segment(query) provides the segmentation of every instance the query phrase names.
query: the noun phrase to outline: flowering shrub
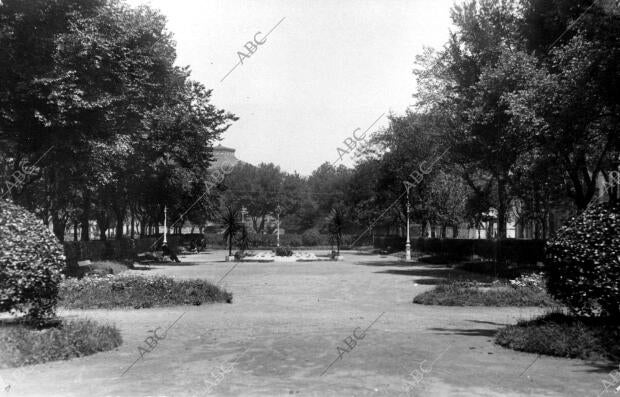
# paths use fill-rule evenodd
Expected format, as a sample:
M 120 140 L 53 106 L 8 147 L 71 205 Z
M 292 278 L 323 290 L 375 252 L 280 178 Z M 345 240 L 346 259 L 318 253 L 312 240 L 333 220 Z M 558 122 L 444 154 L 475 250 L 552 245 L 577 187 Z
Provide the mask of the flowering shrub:
M 523 275 L 514 280 L 510 280 L 511 285 L 516 288 L 534 288 L 542 291 L 545 290 L 545 281 L 544 272 L 534 273 Z
M 620 320 L 620 204 L 602 203 L 588 209 L 568 226 L 561 228 L 556 237 L 547 243 L 547 257 L 545 261 L 545 271 L 548 277 L 547 288 L 552 295 L 563 302 L 575 313 L 585 315 L 600 315 Z
M 65 262 L 63 248 L 54 235 L 30 212 L 14 204 L 0 199 L 0 311 L 25 312 L 31 319 L 40 320 L 53 317 L 58 293 L 58 284 L 61 280 Z
M 117 275 L 109 275 L 101 276 L 93 275 L 79 279 L 70 278 L 63 281 L 60 286 L 60 304 L 65 307 L 82 309 L 93 308 L 105 308 L 128 307 L 140 308 L 186 304 L 198 305 L 205 303 L 232 301 L 232 295 L 205 280 L 194 279 L 190 280 L 177 280 L 171 277 L 159 276 L 144 276 L 124 273 Z

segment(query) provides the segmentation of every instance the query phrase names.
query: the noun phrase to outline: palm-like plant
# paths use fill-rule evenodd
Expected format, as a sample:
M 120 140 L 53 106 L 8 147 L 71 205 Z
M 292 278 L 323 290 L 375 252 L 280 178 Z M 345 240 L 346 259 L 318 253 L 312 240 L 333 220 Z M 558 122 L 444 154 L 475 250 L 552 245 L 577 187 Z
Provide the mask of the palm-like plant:
M 342 209 L 338 207 L 333 208 L 330 214 L 328 226 L 328 230 L 330 237 L 336 244 L 337 251 L 337 255 L 341 254 L 340 253 L 340 248 L 342 240 L 345 221 L 345 217 L 344 213 Z
M 232 247 L 233 241 L 236 235 L 241 229 L 241 224 L 237 221 L 239 211 L 230 207 L 227 207 L 221 217 L 222 225 L 224 228 L 223 236 L 224 240 L 228 241 L 229 256 L 232 256 Z

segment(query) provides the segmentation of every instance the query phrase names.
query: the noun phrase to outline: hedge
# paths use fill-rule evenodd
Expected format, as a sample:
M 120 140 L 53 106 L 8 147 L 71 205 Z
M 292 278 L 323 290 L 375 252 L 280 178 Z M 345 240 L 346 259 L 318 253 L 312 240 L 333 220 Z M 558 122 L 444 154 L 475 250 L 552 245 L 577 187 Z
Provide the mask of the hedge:
M 472 239 L 450 239 L 428 238 L 411 239 L 411 250 L 420 252 L 451 257 L 455 259 L 466 260 L 475 255 L 486 259 L 502 261 L 523 264 L 533 264 L 544 261 L 545 256 L 545 240 L 537 240 L 506 239 L 502 240 Z M 377 236 L 375 240 L 375 248 L 384 249 L 391 249 L 396 251 L 405 249 L 405 238 L 400 236 Z

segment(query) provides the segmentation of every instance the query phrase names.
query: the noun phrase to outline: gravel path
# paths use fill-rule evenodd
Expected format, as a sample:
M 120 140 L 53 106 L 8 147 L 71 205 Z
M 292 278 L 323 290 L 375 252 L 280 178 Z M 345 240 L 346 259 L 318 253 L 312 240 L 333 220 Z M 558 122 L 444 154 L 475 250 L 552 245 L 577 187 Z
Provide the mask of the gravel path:
M 82 358 L 27 367 L 23 371 L 1 370 L 0 375 L 12 385 L 8 390 L 0 390 L 0 396 L 238 396 L 589 396 L 598 394 L 610 368 L 598 368 L 578 360 L 551 358 L 516 352 L 496 346 L 492 340 L 495 331 L 502 326 L 540 313 L 539 309 L 435 307 L 411 304 L 413 296 L 432 287 L 433 280 L 447 276 L 449 270 L 441 266 L 419 264 L 408 266 L 389 257 L 346 252 L 344 262 L 287 263 L 240 263 L 231 271 L 234 264 L 223 262 L 224 250 L 210 253 L 183 257 L 181 265 L 156 267 L 145 272 L 165 274 L 180 278 L 203 278 L 216 281 L 230 271 L 221 284 L 234 294 L 234 303 L 134 310 L 60 311 L 66 317 L 86 317 L 115 324 L 122 332 L 124 344 L 116 350 Z M 139 360 L 138 348 L 151 331 L 160 326 L 159 335 L 174 323 L 165 336 L 151 352 Z

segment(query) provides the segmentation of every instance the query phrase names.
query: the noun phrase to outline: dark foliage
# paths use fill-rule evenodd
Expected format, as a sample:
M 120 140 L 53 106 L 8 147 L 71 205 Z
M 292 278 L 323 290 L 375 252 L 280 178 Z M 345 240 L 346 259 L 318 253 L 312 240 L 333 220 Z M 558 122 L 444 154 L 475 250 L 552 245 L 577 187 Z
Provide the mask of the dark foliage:
M 516 325 L 509 326 L 499 331 L 496 337 L 496 344 L 516 350 L 554 356 L 595 360 L 602 359 L 610 359 L 616 362 L 620 357 L 620 324 L 613 324 L 599 318 L 578 317 L 566 315 L 562 313 L 552 313 L 529 321 L 521 321 Z
M 609 317 L 616 319 L 620 318 L 620 208 L 618 204 L 603 203 L 591 207 L 559 231 L 558 235 L 548 243 L 545 269 L 548 279 L 548 290 L 554 297 L 567 305 L 574 313 L 583 315 Z
M 32 320 L 42 319 L 53 317 L 58 293 L 58 284 L 61 280 L 65 262 L 62 247 L 53 234 L 33 214 L 22 208 L 9 202 L 0 200 L 0 249 L 2 253 L 0 257 L 0 311 L 19 311 L 27 313 Z
M 122 338 L 118 329 L 110 325 L 100 325 L 92 320 L 81 320 L 61 321 L 56 326 L 39 329 L 33 328 L 23 325 L 12 326 L 0 329 L 0 368 L 4 366 L 13 367 L 35 364 L 58 360 L 66 360 L 114 349 L 122 344 Z
M 60 305 L 66 308 L 75 309 L 115 308 L 124 307 L 142 308 L 181 305 L 199 305 L 204 303 L 227 302 L 232 302 L 232 294 L 207 281 L 198 279 L 180 280 L 162 276 L 150 277 L 131 275 L 111 275 L 103 277 L 86 277 L 80 280 L 68 279 L 61 284 L 60 291 Z
M 293 254 L 293 252 L 291 248 L 287 247 L 277 247 L 275 250 L 275 252 L 276 256 L 287 257 L 292 256 Z

